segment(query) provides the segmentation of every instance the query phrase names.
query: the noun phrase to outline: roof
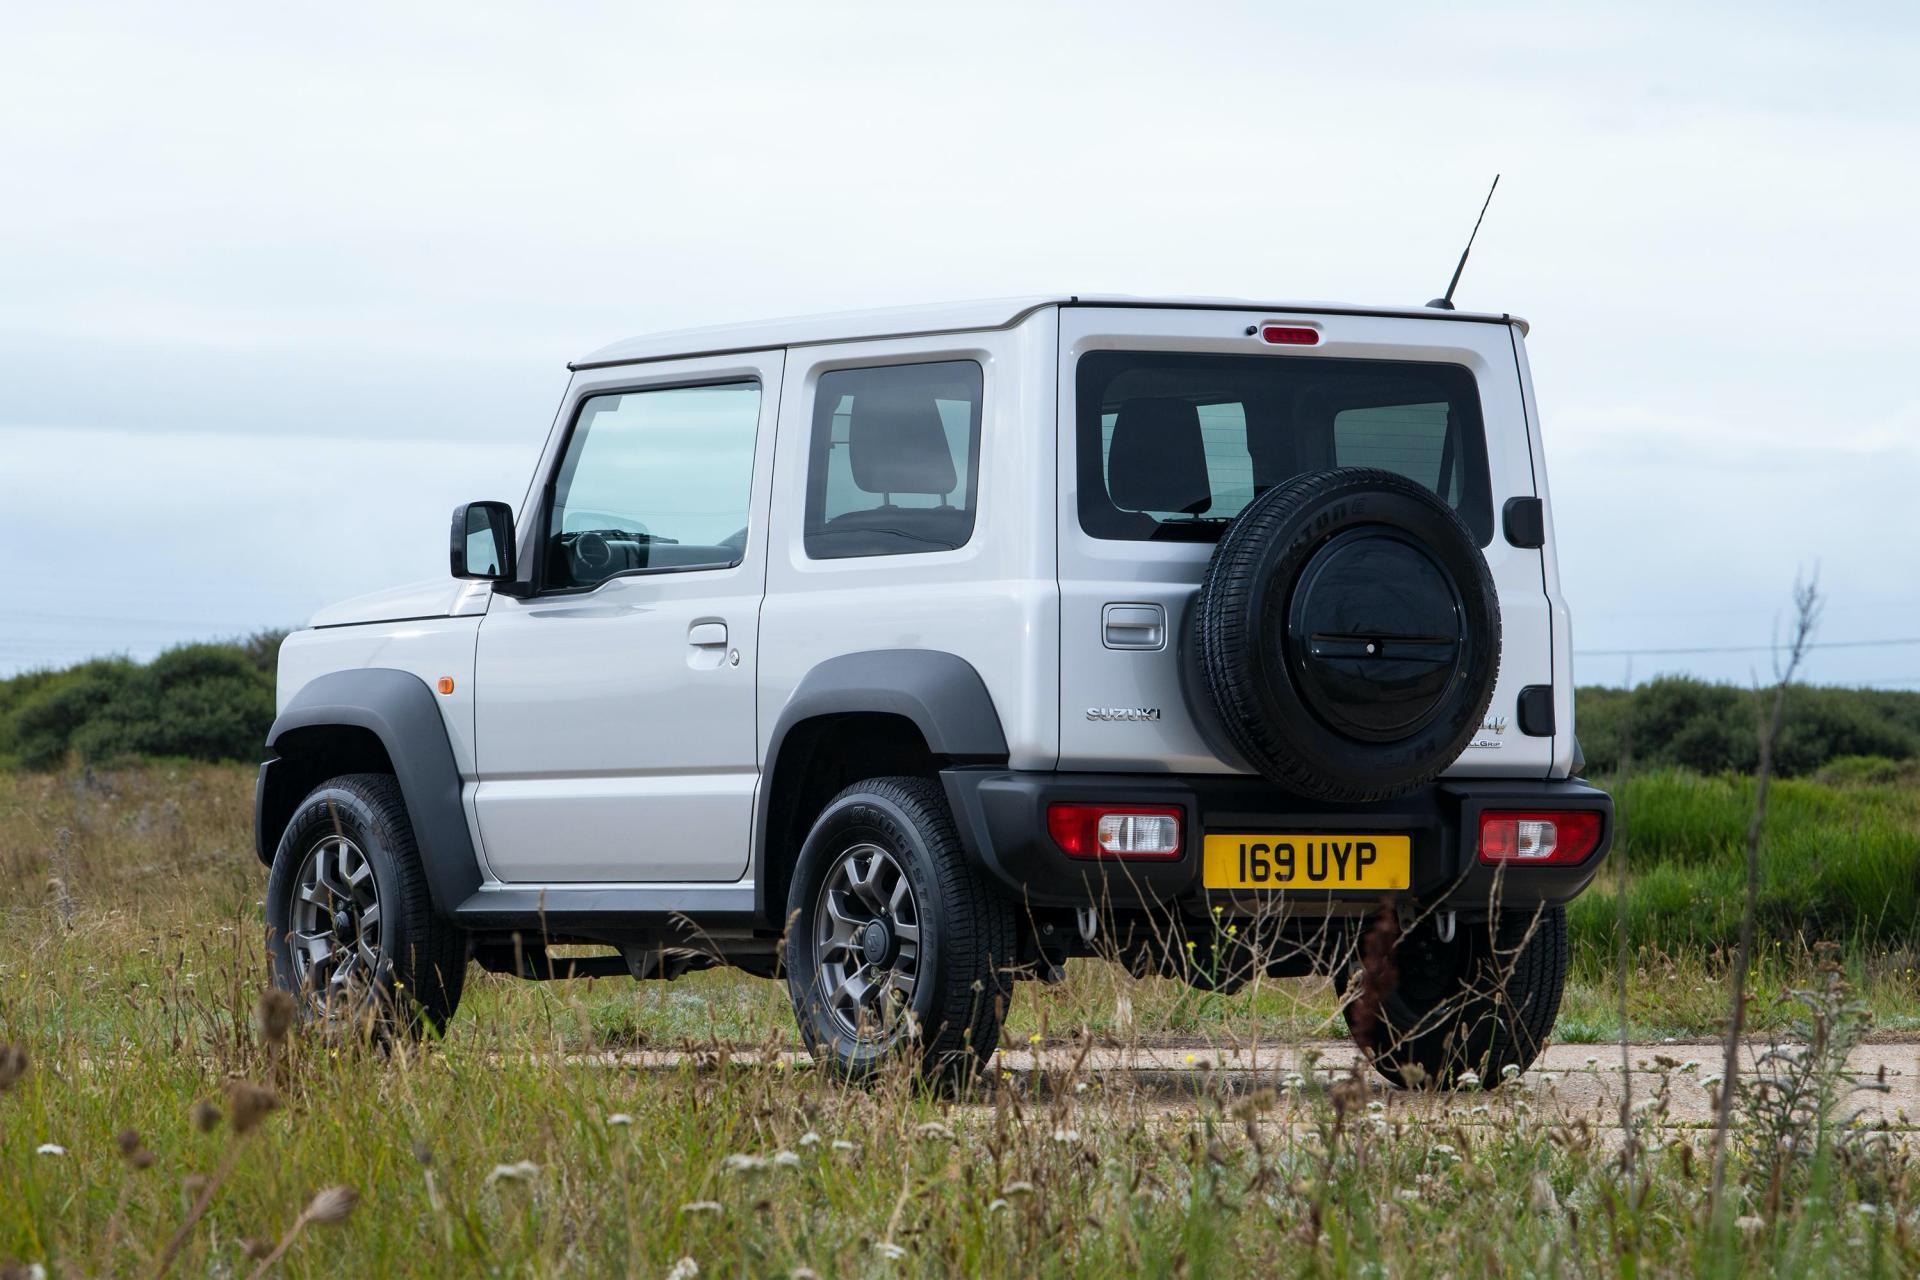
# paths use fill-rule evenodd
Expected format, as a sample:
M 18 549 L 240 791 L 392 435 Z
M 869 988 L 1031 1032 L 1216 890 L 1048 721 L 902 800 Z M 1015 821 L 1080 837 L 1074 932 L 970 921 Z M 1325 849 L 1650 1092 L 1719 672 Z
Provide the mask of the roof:
M 568 366 L 577 369 L 658 359 L 717 354 L 809 344 L 1011 327 L 1042 306 L 1066 305 L 1248 310 L 1276 315 L 1345 314 L 1519 325 L 1523 335 L 1529 330 L 1526 320 L 1504 313 L 1449 311 L 1419 306 L 1377 306 L 1307 301 L 1282 302 L 1218 297 L 1152 298 L 1117 295 L 1056 294 L 850 311 L 668 331 L 626 339 L 598 349 Z

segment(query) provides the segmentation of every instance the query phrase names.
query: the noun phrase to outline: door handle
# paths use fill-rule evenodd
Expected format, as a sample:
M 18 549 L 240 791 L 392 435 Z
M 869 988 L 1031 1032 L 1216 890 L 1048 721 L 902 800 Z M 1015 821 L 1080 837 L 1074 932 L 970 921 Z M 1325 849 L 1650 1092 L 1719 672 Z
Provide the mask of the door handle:
M 1167 639 L 1167 622 L 1165 607 L 1156 603 L 1108 603 L 1103 607 L 1102 634 L 1104 646 L 1110 649 L 1141 650 L 1159 650 L 1165 647 Z
M 722 648 L 727 644 L 728 632 L 724 622 L 708 621 L 691 624 L 688 633 L 688 641 L 691 646 L 702 649 Z

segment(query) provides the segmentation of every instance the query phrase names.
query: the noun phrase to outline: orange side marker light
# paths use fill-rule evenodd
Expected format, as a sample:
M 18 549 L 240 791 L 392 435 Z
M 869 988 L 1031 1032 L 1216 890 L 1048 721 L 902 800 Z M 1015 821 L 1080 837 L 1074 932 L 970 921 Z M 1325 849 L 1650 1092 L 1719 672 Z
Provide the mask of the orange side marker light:
M 455 682 L 451 676 L 443 676 L 438 679 L 437 686 L 438 692 L 443 695 L 450 695 L 454 690 L 455 686 Z

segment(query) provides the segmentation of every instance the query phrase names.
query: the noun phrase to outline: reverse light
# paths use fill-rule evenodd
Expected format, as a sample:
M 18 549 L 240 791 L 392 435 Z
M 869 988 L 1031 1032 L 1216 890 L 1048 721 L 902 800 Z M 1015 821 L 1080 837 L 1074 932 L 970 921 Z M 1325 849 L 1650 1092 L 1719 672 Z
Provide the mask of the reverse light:
M 1599 810 L 1544 811 L 1484 811 L 1480 818 L 1478 851 L 1482 864 L 1523 863 L 1534 865 L 1569 865 L 1584 861 L 1599 845 L 1603 819 Z
M 1277 345 L 1317 345 L 1319 338 L 1318 330 L 1310 327 L 1268 324 L 1260 327 L 1260 338 L 1267 343 Z
M 1181 809 L 1175 808 L 1071 804 L 1052 804 L 1048 810 L 1048 829 L 1056 844 L 1070 856 L 1078 858 L 1119 858 L 1166 859 L 1179 857 L 1181 849 Z

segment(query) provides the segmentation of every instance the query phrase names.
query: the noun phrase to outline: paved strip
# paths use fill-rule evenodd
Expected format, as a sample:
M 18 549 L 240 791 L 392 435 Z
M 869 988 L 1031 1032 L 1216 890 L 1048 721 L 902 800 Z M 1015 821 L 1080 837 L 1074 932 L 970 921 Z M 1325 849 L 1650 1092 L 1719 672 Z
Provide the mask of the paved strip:
M 1531 1070 L 1505 1086 L 1484 1093 L 1396 1091 L 1366 1068 L 1352 1042 L 1325 1040 L 1256 1047 L 1049 1044 L 1000 1050 L 993 1067 L 1046 1090 L 1083 1082 L 1114 1095 L 1137 1094 L 1142 1101 L 1170 1106 L 1218 1094 L 1245 1095 L 1271 1089 L 1278 1097 L 1314 1098 L 1341 1081 L 1358 1079 L 1370 1100 L 1383 1102 L 1390 1113 L 1417 1120 L 1494 1123 L 1521 1104 L 1546 1117 L 1617 1128 L 1623 1094 L 1642 1107 L 1665 1085 L 1665 1126 L 1710 1125 L 1714 1089 L 1724 1057 L 1723 1043 L 1693 1042 L 1629 1045 L 1624 1073 L 1618 1044 L 1550 1045 Z M 1920 1127 L 1920 1042 L 1877 1042 L 1857 1046 L 1848 1057 L 1838 1114 L 1906 1129 Z M 663 1070 L 694 1064 L 756 1066 L 771 1060 L 763 1051 L 720 1046 L 701 1050 L 642 1050 L 572 1055 L 570 1060 L 586 1065 Z M 1777 1046 L 1752 1039 L 1741 1046 L 1741 1074 L 1749 1079 L 1779 1075 L 1786 1064 L 1766 1056 Z M 806 1054 L 774 1054 L 785 1068 L 807 1062 Z

